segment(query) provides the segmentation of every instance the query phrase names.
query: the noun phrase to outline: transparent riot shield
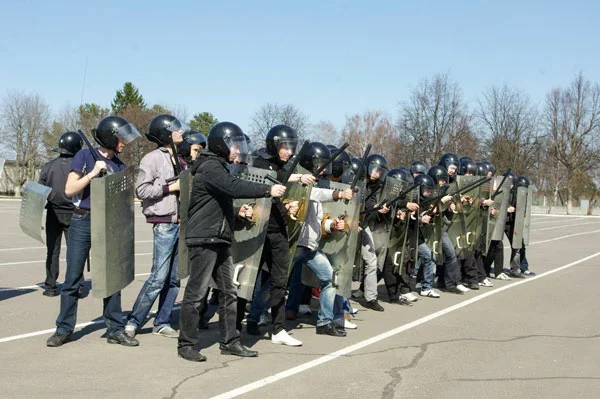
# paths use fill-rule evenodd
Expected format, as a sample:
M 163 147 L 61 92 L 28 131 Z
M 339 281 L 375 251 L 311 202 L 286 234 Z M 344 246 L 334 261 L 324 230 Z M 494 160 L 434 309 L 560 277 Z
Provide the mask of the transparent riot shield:
M 178 277 L 181 279 L 186 279 L 189 275 L 189 253 L 185 238 L 187 228 L 189 205 L 190 200 L 193 178 L 189 170 L 182 171 L 179 177 L 180 188 L 179 197 L 179 215 L 180 221 L 178 247 Z
M 358 188 L 352 200 L 347 203 L 343 201 L 322 202 L 323 221 L 329 220 L 340 219 L 345 221 L 346 226 L 344 231 L 335 231 L 331 233 L 322 235 L 319 247 L 327 257 L 333 269 L 332 283 L 336 288 L 339 295 L 350 298 L 355 256 L 358 243 L 358 233 L 360 210 L 360 199 L 362 194 Z M 333 182 L 325 179 L 319 179 L 317 188 L 329 191 L 349 189 L 351 185 Z M 316 287 L 320 287 L 320 282 L 308 267 L 304 264 L 302 274 L 302 280 L 305 285 Z
M 40 184 L 36 182 L 28 182 L 24 189 L 23 194 L 20 211 L 20 226 L 23 232 L 30 237 L 44 244 L 45 243 L 44 212 L 47 199 L 52 190 L 51 188 Z
M 134 168 L 130 167 L 125 170 L 105 177 L 92 180 L 91 187 L 91 249 L 90 253 L 92 277 L 93 282 L 92 289 L 93 297 L 106 298 L 120 291 L 132 282 L 134 278 L 134 239 Z
M 257 199 L 234 199 L 234 208 L 238 208 L 245 204 L 253 206 L 253 214 L 251 219 L 238 220 L 234 229 L 234 241 L 231 248 L 233 264 L 234 265 L 233 280 L 238 292 L 238 296 L 251 301 L 255 283 L 260 266 L 260 262 L 267 231 L 267 227 L 270 216 L 272 198 L 259 198 Z M 228 165 L 231 175 L 248 181 L 270 185 L 274 184 L 266 176 L 276 179 L 276 172 L 242 165 Z
M 524 238 L 524 232 L 525 222 L 527 211 L 528 193 L 529 189 L 525 187 L 518 187 L 516 195 L 516 208 L 514 216 L 514 223 L 512 227 L 511 244 L 512 248 L 517 249 L 521 249 Z
M 286 192 L 282 200 L 285 204 L 292 202 L 298 202 L 299 209 L 296 215 L 292 217 L 290 216 L 287 217 L 287 227 L 289 246 L 289 257 L 288 276 L 291 272 L 292 264 L 301 231 L 304 225 L 308 208 L 309 200 L 312 186 L 306 186 L 299 182 L 288 182 L 286 185 Z M 294 173 L 297 174 L 311 174 L 307 170 L 298 165 Z
M 527 204 L 525 218 L 523 234 L 524 245 L 528 246 L 529 244 L 530 231 L 532 206 L 533 198 L 533 187 L 529 186 L 527 194 Z
M 497 176 L 492 180 L 493 184 L 492 190 L 493 196 L 495 193 L 494 204 L 489 208 L 488 217 L 488 225 L 487 232 L 488 236 L 487 241 L 487 246 L 489 249 L 489 242 L 492 240 L 500 241 L 503 239 L 509 201 L 510 199 L 511 183 L 510 179 L 506 179 L 501 187 L 499 187 L 503 179 L 503 176 Z

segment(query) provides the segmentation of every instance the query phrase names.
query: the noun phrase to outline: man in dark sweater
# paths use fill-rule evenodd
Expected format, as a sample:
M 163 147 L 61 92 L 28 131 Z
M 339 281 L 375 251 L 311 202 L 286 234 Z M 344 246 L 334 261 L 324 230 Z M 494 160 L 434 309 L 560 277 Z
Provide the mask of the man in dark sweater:
M 70 222 L 74 207 L 72 200 L 65 193 L 65 187 L 72 159 L 77 152 L 82 148 L 82 140 L 77 132 L 65 132 L 59 139 L 58 148 L 52 150 L 59 153 L 59 157 L 45 164 L 41 171 L 39 183 L 52 188 L 46 207 L 47 211 L 46 222 L 46 244 L 47 248 L 45 285 L 43 295 L 53 297 L 58 295 L 57 280 L 59 273 L 59 258 L 63 232 L 67 241 Z
M 229 122 L 221 122 L 213 127 L 208 136 L 208 150 L 201 150 L 190 172 L 194 175 L 188 215 L 188 228 L 186 232 L 186 243 L 189 249 L 190 263 L 190 275 L 183 298 L 180 319 L 180 332 L 178 344 L 178 355 L 189 361 L 205 361 L 206 359 L 196 348 L 199 341 L 198 332 L 199 317 L 205 305 L 203 300 L 209 287 L 211 276 L 219 288 L 219 321 L 221 337 L 220 349 L 222 354 L 228 354 L 246 357 L 254 357 L 259 354 L 243 346 L 240 341 L 240 332 L 236 329 L 237 293 L 232 278 L 232 260 L 230 248 L 233 238 L 233 231 L 236 214 L 233 205 L 233 198 L 281 197 L 285 192 L 285 187 L 281 185 L 272 186 L 250 182 L 233 177 L 228 173 L 227 164 L 233 162 L 240 153 L 247 153 L 247 146 L 243 132 L 237 125 Z

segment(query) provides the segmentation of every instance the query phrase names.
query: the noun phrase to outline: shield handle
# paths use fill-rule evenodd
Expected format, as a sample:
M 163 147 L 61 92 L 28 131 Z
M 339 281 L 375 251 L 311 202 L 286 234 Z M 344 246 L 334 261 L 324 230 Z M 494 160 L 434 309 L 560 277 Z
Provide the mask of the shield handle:
M 245 266 L 243 263 L 239 263 L 241 264 L 236 265 L 234 271 L 234 273 L 232 279 L 233 283 L 237 286 L 235 287 L 240 287 L 241 285 L 241 284 L 238 279 L 239 278 L 239 274 L 244 267 Z
M 460 236 L 457 236 L 456 239 L 457 246 L 459 249 L 463 249 L 463 248 L 460 244 Z
M 436 249 L 436 247 L 439 243 L 439 241 L 434 241 L 433 244 L 433 252 L 435 255 L 439 255 L 439 253 Z
M 402 252 L 400 251 L 396 251 L 398 252 L 395 252 L 394 256 L 393 263 L 395 266 L 399 266 L 398 260 L 398 256 L 402 254 Z
M 472 232 L 467 232 L 466 239 L 467 244 L 469 244 L 469 245 L 473 243 L 469 241 L 469 238 L 471 234 L 472 236 Z

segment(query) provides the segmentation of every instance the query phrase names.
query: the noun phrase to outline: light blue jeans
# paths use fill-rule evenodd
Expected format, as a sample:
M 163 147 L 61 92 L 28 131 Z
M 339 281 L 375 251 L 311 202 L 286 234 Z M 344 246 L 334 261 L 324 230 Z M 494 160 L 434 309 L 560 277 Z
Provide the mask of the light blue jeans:
M 139 328 L 144 322 L 154 302 L 159 298 L 158 313 L 154 322 L 155 327 L 171 325 L 171 313 L 180 288 L 180 282 L 178 276 L 178 246 L 179 224 L 171 223 L 158 223 L 153 226 L 154 249 L 153 254 L 153 262 L 150 276 L 143 286 L 134 304 L 132 311 L 128 317 L 127 324 Z
M 343 297 L 336 294 L 336 290 L 332 283 L 333 270 L 328 259 L 320 250 L 312 251 L 305 247 L 298 246 L 293 261 L 293 267 L 301 268 L 304 263 L 308 266 L 315 275 L 321 282 L 321 288 L 319 301 L 320 305 L 318 315 L 317 327 L 323 326 L 332 323 L 333 319 L 336 314 L 343 314 Z
M 427 291 L 433 289 L 435 264 L 433 260 L 433 250 L 425 243 L 423 243 L 418 246 L 418 255 L 420 262 L 420 268 L 423 268 L 423 280 L 421 283 L 421 291 Z

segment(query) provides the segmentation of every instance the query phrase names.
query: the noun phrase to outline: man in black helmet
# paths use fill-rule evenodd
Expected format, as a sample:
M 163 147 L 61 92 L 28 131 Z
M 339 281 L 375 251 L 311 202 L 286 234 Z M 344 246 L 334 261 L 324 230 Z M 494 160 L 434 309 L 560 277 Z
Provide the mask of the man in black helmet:
M 298 342 L 287 334 L 284 328 L 285 316 L 285 297 L 288 280 L 289 258 L 289 246 L 286 221 L 286 214 L 295 214 L 298 210 L 298 204 L 293 202 L 284 205 L 281 201 L 274 201 L 271 208 L 270 217 L 267 228 L 267 234 L 262 253 L 261 264 L 265 263 L 267 270 L 261 270 L 261 286 L 266 284 L 270 279 L 270 302 L 272 321 L 272 328 L 271 343 L 298 347 Z M 270 129 L 266 137 L 266 148 L 259 151 L 253 163 L 254 167 L 276 171 L 278 180 L 282 181 L 285 175 L 284 167 L 295 153 L 298 142 L 298 136 L 294 129 L 285 125 L 277 125 Z M 308 185 L 313 185 L 317 179 L 311 174 L 292 174 L 287 182 L 298 182 Z M 248 320 L 247 325 L 247 332 L 252 335 L 261 335 L 257 322 Z M 244 311 L 239 307 L 238 322 L 240 322 Z
M 141 159 L 136 182 L 136 195 L 142 202 L 142 211 L 148 223 L 152 224 L 154 246 L 151 272 L 140 291 L 127 320 L 125 331 L 131 337 L 135 336 L 139 328 L 144 325 L 147 316 L 156 299 L 160 296 L 158 311 L 154 321 L 152 334 L 170 338 L 178 338 L 178 333 L 172 326 L 171 314 L 180 286 L 178 275 L 178 255 L 179 219 L 178 204 L 179 180 L 169 183 L 179 170 L 177 165 L 180 161 L 172 149 L 183 142 L 183 133 L 190 130 L 189 126 L 172 115 L 159 115 L 150 122 L 147 139 L 160 145 Z
M 196 348 L 199 341 L 198 328 L 201 313 L 205 304 L 204 300 L 212 277 L 219 288 L 219 321 L 221 337 L 220 349 L 222 354 L 235 355 L 243 357 L 256 357 L 258 353 L 250 350 L 241 344 L 239 332 L 236 328 L 237 304 L 237 291 L 232 279 L 233 275 L 232 259 L 230 247 L 233 239 L 234 222 L 236 213 L 233 206 L 233 198 L 281 197 L 285 192 L 285 187 L 281 185 L 271 186 L 247 181 L 230 176 L 226 165 L 233 163 L 238 156 L 248 151 L 244 134 L 238 126 L 229 122 L 220 122 L 212 128 L 208 136 L 208 150 L 201 150 L 197 160 L 190 170 L 194 177 L 188 215 L 188 226 L 185 239 L 189 249 L 190 275 L 182 301 L 178 347 L 178 355 L 189 361 L 205 361 L 206 359 Z
M 448 173 L 448 183 L 453 183 L 456 179 L 456 175 L 458 167 L 460 162 L 457 155 L 453 153 L 447 153 L 443 154 L 438 163 L 438 164 L 446 169 Z M 461 160 L 465 158 L 464 156 Z
M 45 164 L 42 168 L 40 175 L 39 183 L 52 188 L 46 207 L 47 211 L 46 222 L 46 244 L 47 248 L 46 267 L 46 277 L 43 295 L 53 297 L 58 295 L 57 280 L 59 273 L 59 260 L 62 234 L 68 242 L 68 234 L 70 222 L 74 207 L 71 198 L 67 197 L 64 190 L 72 159 L 82 147 L 83 141 L 77 132 L 65 132 L 59 139 L 58 148 L 52 150 L 59 153 L 59 157 Z
M 201 133 L 196 131 L 191 130 L 184 133 L 182 142 L 177 145 L 177 152 L 180 157 L 184 162 L 187 167 L 189 167 L 194 163 L 197 158 L 198 153 L 200 149 L 206 148 L 207 139 L 205 135 Z
M 101 120 L 96 129 L 92 131 L 95 140 L 101 146 L 96 150 L 100 158 L 96 161 L 90 149 L 83 149 L 76 154 L 71 163 L 70 170 L 64 190 L 67 197 L 73 197 L 74 208 L 69 231 L 67 253 L 67 269 L 61 293 L 60 313 L 56 321 L 57 331 L 47 341 L 47 347 L 59 347 L 68 341 L 75 327 L 78 301 L 78 290 L 83 281 L 83 270 L 91 248 L 91 181 L 104 173 L 115 173 L 126 169 L 126 165 L 116 156 L 122 152 L 126 145 L 140 136 L 136 128 L 121 116 L 110 116 Z M 128 346 L 139 346 L 138 340 L 125 335 L 121 305 L 121 291 L 103 299 L 103 315 L 107 328 L 107 343 Z

